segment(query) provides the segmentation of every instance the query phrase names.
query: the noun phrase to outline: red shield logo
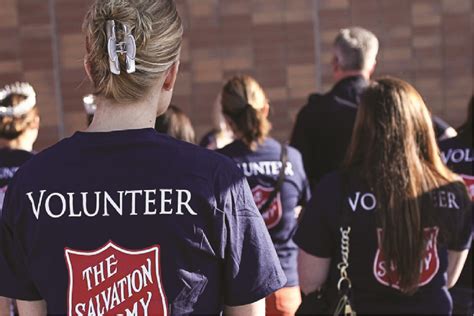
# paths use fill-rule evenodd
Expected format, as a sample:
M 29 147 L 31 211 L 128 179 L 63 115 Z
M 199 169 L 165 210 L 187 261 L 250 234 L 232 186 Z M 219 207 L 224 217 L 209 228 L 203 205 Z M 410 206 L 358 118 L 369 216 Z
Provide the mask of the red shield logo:
M 120 247 L 109 241 L 106 245 L 94 251 L 81 251 L 65 248 L 65 256 L 69 273 L 68 302 L 68 315 L 167 315 L 167 304 L 160 277 L 160 249 L 158 245 L 140 250 L 128 250 Z
M 464 175 L 466 174 L 461 174 L 461 176 L 463 179 L 467 187 L 471 197 L 471 200 L 474 201 L 474 176 Z
M 282 207 L 281 202 L 280 193 L 278 193 L 274 200 L 264 213 L 262 213 L 262 216 L 266 225 L 268 229 L 275 227 L 280 221 L 282 216 Z M 274 189 L 272 188 L 267 188 L 260 185 L 256 185 L 252 190 L 253 195 L 256 206 L 260 209 L 265 203 Z
M 437 226 L 430 228 L 425 228 L 424 231 L 425 238 L 427 241 L 425 255 L 420 263 L 420 281 L 418 285 L 421 286 L 428 284 L 435 276 L 439 269 L 439 259 L 437 249 L 437 238 L 439 230 Z M 393 264 L 388 264 L 385 260 L 384 255 L 380 247 L 382 236 L 382 230 L 378 229 L 378 234 L 379 248 L 377 251 L 374 262 L 373 271 L 374 275 L 378 282 L 386 286 L 390 286 L 396 289 L 399 289 L 399 277 L 396 268 Z

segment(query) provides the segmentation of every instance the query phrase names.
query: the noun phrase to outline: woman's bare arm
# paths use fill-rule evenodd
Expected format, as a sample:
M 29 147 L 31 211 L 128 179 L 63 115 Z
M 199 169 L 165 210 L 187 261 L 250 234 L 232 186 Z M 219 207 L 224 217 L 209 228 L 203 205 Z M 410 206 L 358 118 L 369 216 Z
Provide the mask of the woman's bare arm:
M 17 300 L 17 304 L 19 313 L 20 316 L 43 316 L 47 315 L 46 303 L 44 300 L 38 301 L 27 301 Z
M 298 270 L 300 287 L 302 292 L 306 295 L 310 293 L 320 289 L 325 282 L 327 278 L 329 271 L 331 260 L 331 258 L 325 258 L 317 257 L 307 253 L 299 248 L 298 259 Z
M 448 276 L 447 284 L 448 288 L 453 287 L 456 283 L 461 273 L 469 251 L 468 249 L 462 251 L 458 251 L 448 250 L 448 268 L 447 272 Z

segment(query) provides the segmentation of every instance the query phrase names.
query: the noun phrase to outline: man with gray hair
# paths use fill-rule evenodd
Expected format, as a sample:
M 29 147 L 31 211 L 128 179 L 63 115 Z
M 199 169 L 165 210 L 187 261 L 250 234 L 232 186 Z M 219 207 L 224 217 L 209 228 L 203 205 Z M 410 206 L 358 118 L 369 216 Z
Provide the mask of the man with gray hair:
M 340 30 L 334 41 L 332 64 L 333 76 L 336 83 L 332 89 L 326 94 L 314 94 L 310 95 L 308 102 L 299 112 L 291 140 L 291 145 L 297 148 L 302 154 L 305 168 L 312 187 L 327 173 L 339 168 L 351 139 L 352 131 L 355 121 L 359 96 L 367 85 L 376 65 L 376 58 L 379 46 L 377 38 L 372 32 L 360 27 L 351 27 Z
M 335 80 L 338 81 L 344 78 L 352 76 L 361 76 L 368 80 L 373 72 L 376 64 L 376 57 L 378 52 L 379 44 L 375 35 L 371 32 L 365 29 L 358 27 L 344 28 L 340 30 L 334 42 L 334 54 L 332 63 Z

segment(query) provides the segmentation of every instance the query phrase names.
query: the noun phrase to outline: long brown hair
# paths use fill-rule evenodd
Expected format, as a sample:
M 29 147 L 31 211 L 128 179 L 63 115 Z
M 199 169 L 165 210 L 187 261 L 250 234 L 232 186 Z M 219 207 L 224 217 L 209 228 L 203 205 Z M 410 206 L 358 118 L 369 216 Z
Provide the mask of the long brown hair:
M 346 167 L 358 170 L 375 194 L 378 206 L 376 213 L 378 224 L 383 230 L 381 245 L 386 262 L 393 263 L 399 275 L 399 286 L 403 292 L 411 294 L 417 290 L 420 276 L 420 263 L 424 255 L 426 241 L 423 232 L 425 222 L 421 213 L 421 198 L 424 194 L 449 183 L 460 180 L 442 162 L 436 141 L 430 114 L 419 93 L 407 82 L 393 78 L 383 78 L 372 83 L 363 94 L 357 116 L 353 135 L 345 163 Z
M 230 79 L 224 86 L 222 92 L 222 97 L 221 101 L 223 114 L 230 118 L 231 120 L 242 135 L 241 139 L 249 148 L 253 149 L 266 138 L 271 128 L 271 124 L 262 110 L 268 103 L 267 98 L 262 88 L 255 79 L 246 75 L 241 76 L 236 76 Z

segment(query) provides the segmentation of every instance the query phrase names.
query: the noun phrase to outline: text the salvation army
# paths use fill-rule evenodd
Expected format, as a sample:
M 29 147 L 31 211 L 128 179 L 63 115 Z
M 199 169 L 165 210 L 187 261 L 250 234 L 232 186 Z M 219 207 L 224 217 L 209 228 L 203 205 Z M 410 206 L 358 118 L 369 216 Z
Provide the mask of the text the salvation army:
M 87 302 L 83 302 L 76 304 L 74 310 L 76 315 L 81 315 L 96 316 L 105 314 L 124 302 L 138 294 L 140 295 L 132 307 L 125 310 L 125 315 L 148 315 L 148 307 L 152 297 L 152 293 L 144 290 L 148 285 L 153 284 L 151 259 L 147 258 L 146 263 L 112 284 L 95 296 L 90 298 Z M 118 261 L 114 255 L 111 255 L 96 265 L 82 270 L 82 277 L 87 283 L 88 290 L 98 287 L 102 283 L 111 278 L 117 273 L 117 267 Z
M 34 215 L 38 219 L 42 216 L 47 216 L 54 219 L 64 217 L 77 218 L 82 217 L 111 216 L 111 214 L 121 216 L 127 215 L 132 216 L 143 215 L 147 216 L 160 215 L 198 215 L 191 206 L 192 195 L 189 190 L 179 189 L 151 189 L 147 190 L 128 190 L 109 192 L 105 191 L 83 192 L 72 192 L 64 193 L 41 190 L 38 192 L 30 192 L 26 193 Z

